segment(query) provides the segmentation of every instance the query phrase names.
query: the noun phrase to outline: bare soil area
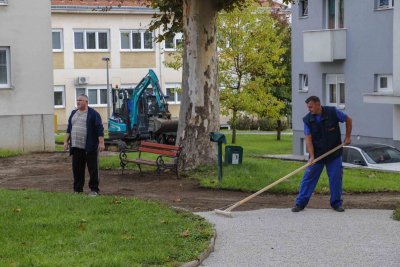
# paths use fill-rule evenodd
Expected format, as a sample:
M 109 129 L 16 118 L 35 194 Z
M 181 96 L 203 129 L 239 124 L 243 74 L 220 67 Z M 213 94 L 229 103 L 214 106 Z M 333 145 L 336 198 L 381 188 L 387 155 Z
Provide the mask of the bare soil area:
M 184 178 L 178 180 L 173 173 L 166 172 L 159 176 L 156 172 L 146 172 L 141 174 L 137 171 L 125 171 L 123 176 L 120 171 L 112 170 L 108 171 L 100 170 L 101 179 L 100 184 L 101 194 L 132 197 L 143 199 L 157 200 L 172 206 L 181 207 L 193 211 L 206 211 L 224 207 L 236 202 L 250 195 L 250 192 L 246 192 L 206 189 L 199 186 L 198 182 L 193 179 Z M 68 153 L 58 152 L 54 153 L 44 153 L 32 154 L 9 158 L 0 159 L 0 188 L 17 189 L 38 189 L 43 191 L 60 192 L 72 192 L 72 177 L 71 158 Z M 347 194 L 343 196 L 345 208 L 362 209 L 395 209 L 400 203 L 400 193 L 370 193 L 366 194 Z M 279 195 L 266 192 L 241 206 L 236 210 L 250 210 L 264 208 L 289 208 L 293 206 L 296 195 Z M 321 195 L 315 194 L 311 200 L 308 208 L 329 208 L 329 195 Z M 85 190 L 88 190 L 86 181 Z

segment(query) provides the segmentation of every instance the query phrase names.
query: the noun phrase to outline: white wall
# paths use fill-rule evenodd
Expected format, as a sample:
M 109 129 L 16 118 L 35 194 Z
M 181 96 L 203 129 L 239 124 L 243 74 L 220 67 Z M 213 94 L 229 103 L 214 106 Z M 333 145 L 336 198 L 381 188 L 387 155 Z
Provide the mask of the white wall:
M 0 46 L 10 47 L 11 69 L 11 88 L 0 89 L 0 123 L 1 127 L 0 136 L 0 148 L 7 149 L 19 149 L 24 151 L 33 150 L 54 150 L 53 119 L 54 110 L 53 105 L 52 66 L 51 41 L 51 27 L 50 4 L 48 0 L 37 0 L 33 1 L 19 0 L 12 0 L 5 6 L 0 6 L 0 23 L 1 27 Z

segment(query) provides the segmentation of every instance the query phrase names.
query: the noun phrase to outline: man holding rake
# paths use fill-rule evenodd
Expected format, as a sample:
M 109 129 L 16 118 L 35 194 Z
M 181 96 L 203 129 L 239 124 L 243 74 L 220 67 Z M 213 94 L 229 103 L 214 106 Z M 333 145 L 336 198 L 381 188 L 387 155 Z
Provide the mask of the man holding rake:
M 347 115 L 335 107 L 321 106 L 320 99 L 316 96 L 311 96 L 305 101 L 309 112 L 303 119 L 304 125 L 304 130 L 306 145 L 309 155 L 309 162 L 313 162 L 315 158 L 320 156 L 332 149 L 342 144 L 339 122 L 346 124 L 346 132 L 344 141 L 344 145 L 351 144 L 352 119 Z M 333 153 L 306 168 L 300 186 L 299 194 L 296 199 L 295 205 L 292 209 L 293 212 L 298 212 L 302 210 L 306 207 L 317 184 L 324 166 L 326 166 L 327 172 L 329 178 L 330 192 L 330 204 L 333 209 L 338 212 L 344 212 L 342 205 L 342 179 L 343 175 L 342 158 L 342 149 L 338 149 Z

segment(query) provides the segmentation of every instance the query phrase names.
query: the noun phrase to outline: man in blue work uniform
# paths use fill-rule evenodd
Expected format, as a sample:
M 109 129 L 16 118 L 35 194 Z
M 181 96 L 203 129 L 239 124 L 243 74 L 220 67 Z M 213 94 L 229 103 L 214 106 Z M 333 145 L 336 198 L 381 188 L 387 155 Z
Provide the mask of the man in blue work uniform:
M 346 124 L 346 132 L 343 144 L 347 145 L 351 143 L 352 119 L 347 115 L 339 110 L 335 107 L 321 106 L 320 99 L 316 96 L 311 96 L 305 101 L 309 112 L 303 119 L 304 125 L 304 131 L 307 149 L 309 153 L 309 162 L 329 151 L 342 143 L 339 122 Z M 326 166 L 327 172 L 329 178 L 330 192 L 330 205 L 336 211 L 343 212 L 342 201 L 342 179 L 343 175 L 342 158 L 342 148 L 317 162 L 307 167 L 303 176 L 299 193 L 296 199 L 295 205 L 292 209 L 293 212 L 298 212 L 304 209 L 307 205 L 316 186 L 324 166 Z

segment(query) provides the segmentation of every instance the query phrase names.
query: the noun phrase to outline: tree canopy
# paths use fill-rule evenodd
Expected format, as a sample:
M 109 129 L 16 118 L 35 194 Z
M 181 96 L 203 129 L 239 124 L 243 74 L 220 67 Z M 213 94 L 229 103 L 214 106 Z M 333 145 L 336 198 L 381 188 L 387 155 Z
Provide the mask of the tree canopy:
M 236 8 L 228 12 L 223 12 L 219 15 L 218 22 L 219 71 L 220 95 L 221 108 L 224 114 L 231 116 L 231 124 L 233 132 L 231 143 L 235 143 L 237 120 L 240 113 L 252 114 L 260 118 L 279 119 L 284 104 L 271 93 L 271 89 L 275 86 L 285 82 L 284 76 L 286 72 L 285 65 L 282 59 L 287 50 L 287 46 L 284 42 L 287 32 L 282 31 L 277 27 L 278 21 L 271 16 L 271 10 L 254 5 L 249 5 L 242 9 Z
M 173 33 L 182 32 L 183 24 L 183 4 L 184 0 L 150 0 L 150 7 L 159 9 L 160 13 L 154 14 L 152 22 L 150 26 L 150 30 L 154 30 L 160 28 L 163 30 L 163 34 L 162 34 L 157 37 L 157 41 L 161 41 L 173 35 Z M 228 12 L 238 8 L 244 8 L 252 2 L 255 3 L 259 3 L 259 0 L 214 0 L 213 2 L 217 11 L 221 11 L 223 10 Z M 289 3 L 294 2 L 293 0 L 283 0 L 283 3 Z M 128 0 L 119 0 L 122 1 L 130 1 Z M 271 0 L 267 1 L 272 2 Z

